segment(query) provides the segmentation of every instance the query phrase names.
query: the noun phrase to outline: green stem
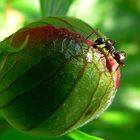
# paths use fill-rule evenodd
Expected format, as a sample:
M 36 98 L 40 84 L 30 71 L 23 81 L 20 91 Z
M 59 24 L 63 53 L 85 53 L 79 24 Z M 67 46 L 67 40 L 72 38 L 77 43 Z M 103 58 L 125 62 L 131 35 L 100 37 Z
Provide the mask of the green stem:
M 40 6 L 40 8 L 42 16 L 43 17 L 47 16 L 47 1 L 45 0 L 39 0 Z
M 75 130 L 73 131 L 67 135 L 75 140 L 103 140 L 103 139 L 93 136 L 91 136 L 83 132 L 78 130 Z

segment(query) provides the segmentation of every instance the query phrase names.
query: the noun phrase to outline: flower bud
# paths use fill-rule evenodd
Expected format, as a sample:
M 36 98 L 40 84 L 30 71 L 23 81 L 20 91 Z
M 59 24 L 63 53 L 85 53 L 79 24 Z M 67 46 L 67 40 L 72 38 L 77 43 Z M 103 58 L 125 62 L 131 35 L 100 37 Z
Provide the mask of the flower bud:
M 69 18 L 45 18 L 39 22 L 35 22 L 25 27 L 4 40 L 0 44 L 0 51 L 1 55 L 0 58 L 0 109 L 5 119 L 14 127 L 20 130 L 34 135 L 55 136 L 62 135 L 85 124 L 86 123 L 96 118 L 105 111 L 107 107 L 111 104 L 119 85 L 120 76 L 119 69 L 115 72 L 118 65 L 116 61 L 110 56 L 105 56 L 103 52 L 97 48 L 91 47 L 95 40 L 86 39 L 86 35 L 88 35 L 93 31 L 91 27 L 82 21 L 80 20 Z

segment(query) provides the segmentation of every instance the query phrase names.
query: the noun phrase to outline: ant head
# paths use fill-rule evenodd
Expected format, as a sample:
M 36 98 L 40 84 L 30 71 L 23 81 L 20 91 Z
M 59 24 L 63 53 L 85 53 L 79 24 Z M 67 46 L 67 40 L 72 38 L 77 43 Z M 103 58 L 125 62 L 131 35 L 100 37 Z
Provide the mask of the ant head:
M 116 52 L 115 54 L 115 58 L 117 62 L 121 65 L 124 65 L 125 64 L 125 60 L 126 54 L 124 51 L 119 51 L 121 52 Z
M 97 45 L 101 45 L 105 43 L 105 38 L 102 38 L 100 37 L 96 39 L 95 42 Z

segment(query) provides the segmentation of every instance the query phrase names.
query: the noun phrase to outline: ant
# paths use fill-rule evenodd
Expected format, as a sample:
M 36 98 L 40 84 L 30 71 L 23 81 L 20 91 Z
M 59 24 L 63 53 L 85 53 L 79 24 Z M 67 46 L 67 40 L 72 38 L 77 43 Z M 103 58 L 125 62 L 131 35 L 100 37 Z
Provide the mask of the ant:
M 102 38 L 100 37 L 96 39 L 94 45 L 93 43 L 92 47 L 97 48 L 97 45 L 100 45 L 105 44 L 105 46 L 101 49 L 105 48 L 108 52 L 107 57 L 110 53 L 111 55 L 117 62 L 119 64 L 117 68 L 116 67 L 116 72 L 121 65 L 123 66 L 125 63 L 125 59 L 126 53 L 123 51 L 116 51 L 114 47 L 114 46 L 116 42 L 115 42 L 110 39 L 105 40 L 105 38 Z

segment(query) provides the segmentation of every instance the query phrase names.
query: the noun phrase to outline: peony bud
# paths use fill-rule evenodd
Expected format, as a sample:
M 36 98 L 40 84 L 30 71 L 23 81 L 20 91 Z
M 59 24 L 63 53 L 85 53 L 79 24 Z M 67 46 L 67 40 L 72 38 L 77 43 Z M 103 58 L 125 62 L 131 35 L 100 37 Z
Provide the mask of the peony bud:
M 94 119 L 104 112 L 111 103 L 119 86 L 120 74 L 119 69 L 116 70 L 118 64 L 115 59 L 113 59 L 111 55 L 106 56 L 106 50 L 95 48 L 93 46 L 96 35 L 95 33 L 90 40 L 86 38 L 93 30 L 89 25 L 80 20 L 71 18 L 54 18 L 49 17 L 37 22 L 35 22 L 18 31 L 0 43 L 0 109 L 5 119 L 14 127 L 22 131 L 36 135 L 55 136 L 62 135 L 77 128 Z

